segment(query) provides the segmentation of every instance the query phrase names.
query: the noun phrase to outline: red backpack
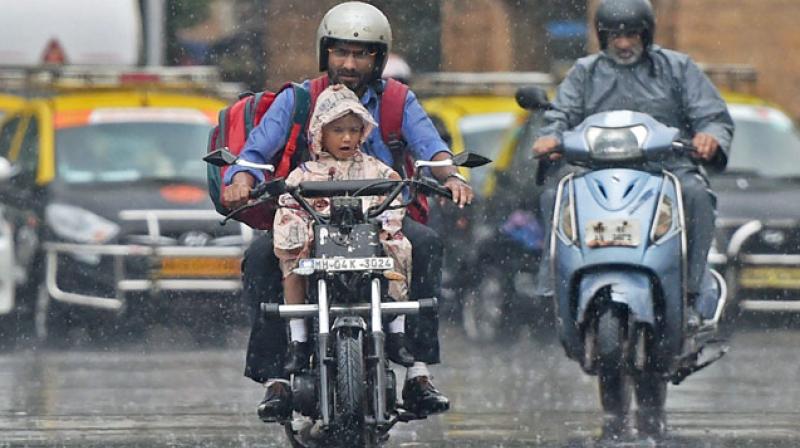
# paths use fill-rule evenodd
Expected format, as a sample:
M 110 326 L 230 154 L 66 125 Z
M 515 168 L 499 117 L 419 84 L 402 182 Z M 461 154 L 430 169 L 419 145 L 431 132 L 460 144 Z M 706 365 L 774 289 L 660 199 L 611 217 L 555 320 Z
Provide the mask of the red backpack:
M 291 88 L 295 96 L 295 104 L 292 116 L 292 125 L 288 131 L 286 145 L 276 156 L 274 174 L 264 172 L 266 179 L 284 177 L 302 161 L 308 160 L 308 153 L 304 134 L 317 97 L 328 85 L 328 76 L 311 79 L 309 92 L 298 84 L 287 84 L 278 92 L 247 93 L 240 95 L 240 99 L 220 112 L 218 124 L 210 133 L 208 152 L 225 147 L 234 155 L 239 155 L 244 146 L 250 131 L 258 125 L 277 95 L 285 89 Z M 403 176 L 413 175 L 413 160 L 408 153 L 403 154 L 402 126 L 404 106 L 408 87 L 400 82 L 389 79 L 386 83 L 382 96 L 380 110 L 380 129 L 383 140 L 391 150 L 395 164 L 394 169 Z M 235 219 L 255 228 L 268 230 L 272 228 L 276 206 L 275 201 L 269 201 L 239 213 Z M 223 180 L 228 167 L 217 167 L 209 164 L 207 173 L 209 194 L 219 214 L 231 213 L 221 202 L 222 192 L 225 187 Z M 408 207 L 409 217 L 423 223 L 427 222 L 428 209 L 427 198 L 420 194 Z

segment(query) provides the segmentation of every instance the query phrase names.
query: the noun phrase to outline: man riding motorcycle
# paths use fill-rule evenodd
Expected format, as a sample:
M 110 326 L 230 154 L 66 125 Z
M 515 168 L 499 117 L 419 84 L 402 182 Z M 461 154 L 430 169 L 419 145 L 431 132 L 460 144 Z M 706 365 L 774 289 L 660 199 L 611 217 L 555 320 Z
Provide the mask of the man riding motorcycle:
M 577 60 L 559 88 L 552 109 L 545 113 L 543 126 L 532 149 L 536 156 L 544 157 L 537 173 L 537 183 L 546 185 L 540 197 L 540 208 L 548 234 L 553 212 L 557 182 L 566 174 L 581 169 L 564 163 L 554 151 L 561 143 L 562 133 L 576 126 L 589 116 L 599 112 L 615 110 L 629 110 L 646 113 L 663 123 L 680 130 L 682 139 L 690 139 L 697 152 L 692 157 L 679 155 L 664 161 L 660 166 L 675 173 L 681 182 L 687 219 L 688 259 L 689 265 L 688 302 L 692 306 L 701 290 L 701 283 L 707 267 L 707 257 L 713 237 L 716 203 L 716 197 L 710 189 L 703 166 L 722 171 L 727 163 L 727 154 L 733 135 L 734 126 L 725 104 L 716 88 L 688 55 L 665 49 L 654 44 L 655 24 L 652 6 L 648 0 L 603 0 L 598 7 L 595 17 L 595 25 L 601 52 Z M 537 295 L 546 298 L 553 295 L 548 261 L 544 260 L 540 265 Z M 699 314 L 690 306 L 689 325 L 697 327 L 702 324 Z
M 320 71 L 326 71 L 331 84 L 344 84 L 359 95 L 362 103 L 377 121 L 385 81 L 381 77 L 391 46 L 391 28 L 385 15 L 375 7 L 361 2 L 347 2 L 335 6 L 324 15 L 317 32 L 317 53 Z M 258 312 L 261 301 L 280 302 L 281 272 L 274 253 L 271 233 L 267 233 L 253 242 L 245 254 L 243 265 L 244 294 L 253 311 L 253 324 L 247 354 L 245 375 L 267 386 L 266 396 L 257 409 L 263 421 L 284 420 L 291 412 L 291 399 L 284 362 L 284 350 L 287 344 L 285 325 L 280 318 L 265 319 Z M 432 385 L 427 365 L 439 363 L 438 321 L 435 317 L 408 321 L 408 348 L 416 362 L 409 368 L 402 395 L 406 408 L 413 412 L 424 415 L 446 411 L 450 401 Z M 412 263 L 411 300 L 439 296 L 443 247 L 437 234 L 431 229 L 406 217 L 403 223 L 403 231 L 412 244 Z M 274 163 L 275 156 L 284 145 L 291 122 L 294 99 L 292 89 L 287 89 L 278 95 L 260 123 L 250 134 L 241 155 L 247 161 L 259 163 Z M 420 160 L 448 160 L 452 154 L 439 136 L 413 93 L 409 91 L 404 105 L 402 135 L 405 145 L 404 149 Z M 253 186 L 264 178 L 261 172 L 237 166 L 229 170 L 225 180 L 228 185 L 223 194 L 223 202 L 230 208 L 246 203 Z M 454 201 L 462 207 L 471 202 L 474 193 L 458 174 L 454 166 L 431 168 L 432 174 L 452 192 Z M 379 131 L 375 128 L 362 146 L 362 151 L 394 167 L 393 151 L 383 141 Z M 288 365 L 296 365 L 298 358 L 308 357 L 310 350 L 308 343 L 293 343 L 289 347 Z M 396 339 L 386 346 L 390 359 L 407 359 L 405 340 Z M 307 90 L 311 85 L 307 79 L 302 85 Z

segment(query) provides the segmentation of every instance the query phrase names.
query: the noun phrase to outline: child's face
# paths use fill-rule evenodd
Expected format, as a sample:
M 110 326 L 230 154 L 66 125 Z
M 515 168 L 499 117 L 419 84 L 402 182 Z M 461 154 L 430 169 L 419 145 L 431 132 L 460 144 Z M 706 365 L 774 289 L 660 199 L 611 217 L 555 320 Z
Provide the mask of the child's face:
M 361 119 L 351 113 L 329 123 L 322 128 L 322 148 L 337 159 L 342 160 L 347 159 L 353 156 L 358 148 L 362 134 L 364 130 L 364 125 Z

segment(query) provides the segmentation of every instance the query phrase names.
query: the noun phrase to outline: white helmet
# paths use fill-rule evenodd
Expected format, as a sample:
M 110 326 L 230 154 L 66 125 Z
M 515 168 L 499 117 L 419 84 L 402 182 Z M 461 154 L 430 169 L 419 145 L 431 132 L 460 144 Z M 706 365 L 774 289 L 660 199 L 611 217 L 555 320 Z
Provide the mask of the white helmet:
M 405 83 L 408 84 L 412 74 L 411 67 L 402 57 L 395 53 L 389 53 L 388 55 L 386 64 L 382 74 L 382 78 L 392 78 Z
M 340 4 L 330 9 L 323 18 L 318 28 L 317 35 L 317 55 L 319 63 L 319 71 L 326 71 L 328 67 L 328 55 L 327 48 L 336 40 L 370 44 L 375 46 L 377 50 L 374 74 L 376 79 L 380 77 L 387 60 L 387 56 L 391 48 L 392 37 L 391 28 L 387 18 L 380 10 L 370 4 L 355 1 Z

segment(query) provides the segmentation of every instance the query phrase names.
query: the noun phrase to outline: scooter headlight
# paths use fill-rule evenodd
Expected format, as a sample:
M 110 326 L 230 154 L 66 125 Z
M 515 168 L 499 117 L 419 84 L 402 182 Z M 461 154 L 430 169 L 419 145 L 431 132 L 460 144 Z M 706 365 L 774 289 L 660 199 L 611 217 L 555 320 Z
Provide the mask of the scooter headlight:
M 638 125 L 630 127 L 618 128 L 590 127 L 586 130 L 585 136 L 590 150 L 590 155 L 594 160 L 611 161 L 617 161 L 635 159 L 641 158 L 643 155 L 642 146 L 647 136 L 648 132 L 646 127 L 642 125 Z
M 656 214 L 652 231 L 652 239 L 655 243 L 665 236 L 673 227 L 673 203 L 671 198 L 666 195 L 662 195 L 656 210 Z
M 575 216 L 571 192 L 571 188 L 565 189 L 565 195 L 563 200 L 561 201 L 559 217 L 559 228 L 561 232 L 569 241 L 574 242 L 577 236 L 575 231 L 576 225 Z

